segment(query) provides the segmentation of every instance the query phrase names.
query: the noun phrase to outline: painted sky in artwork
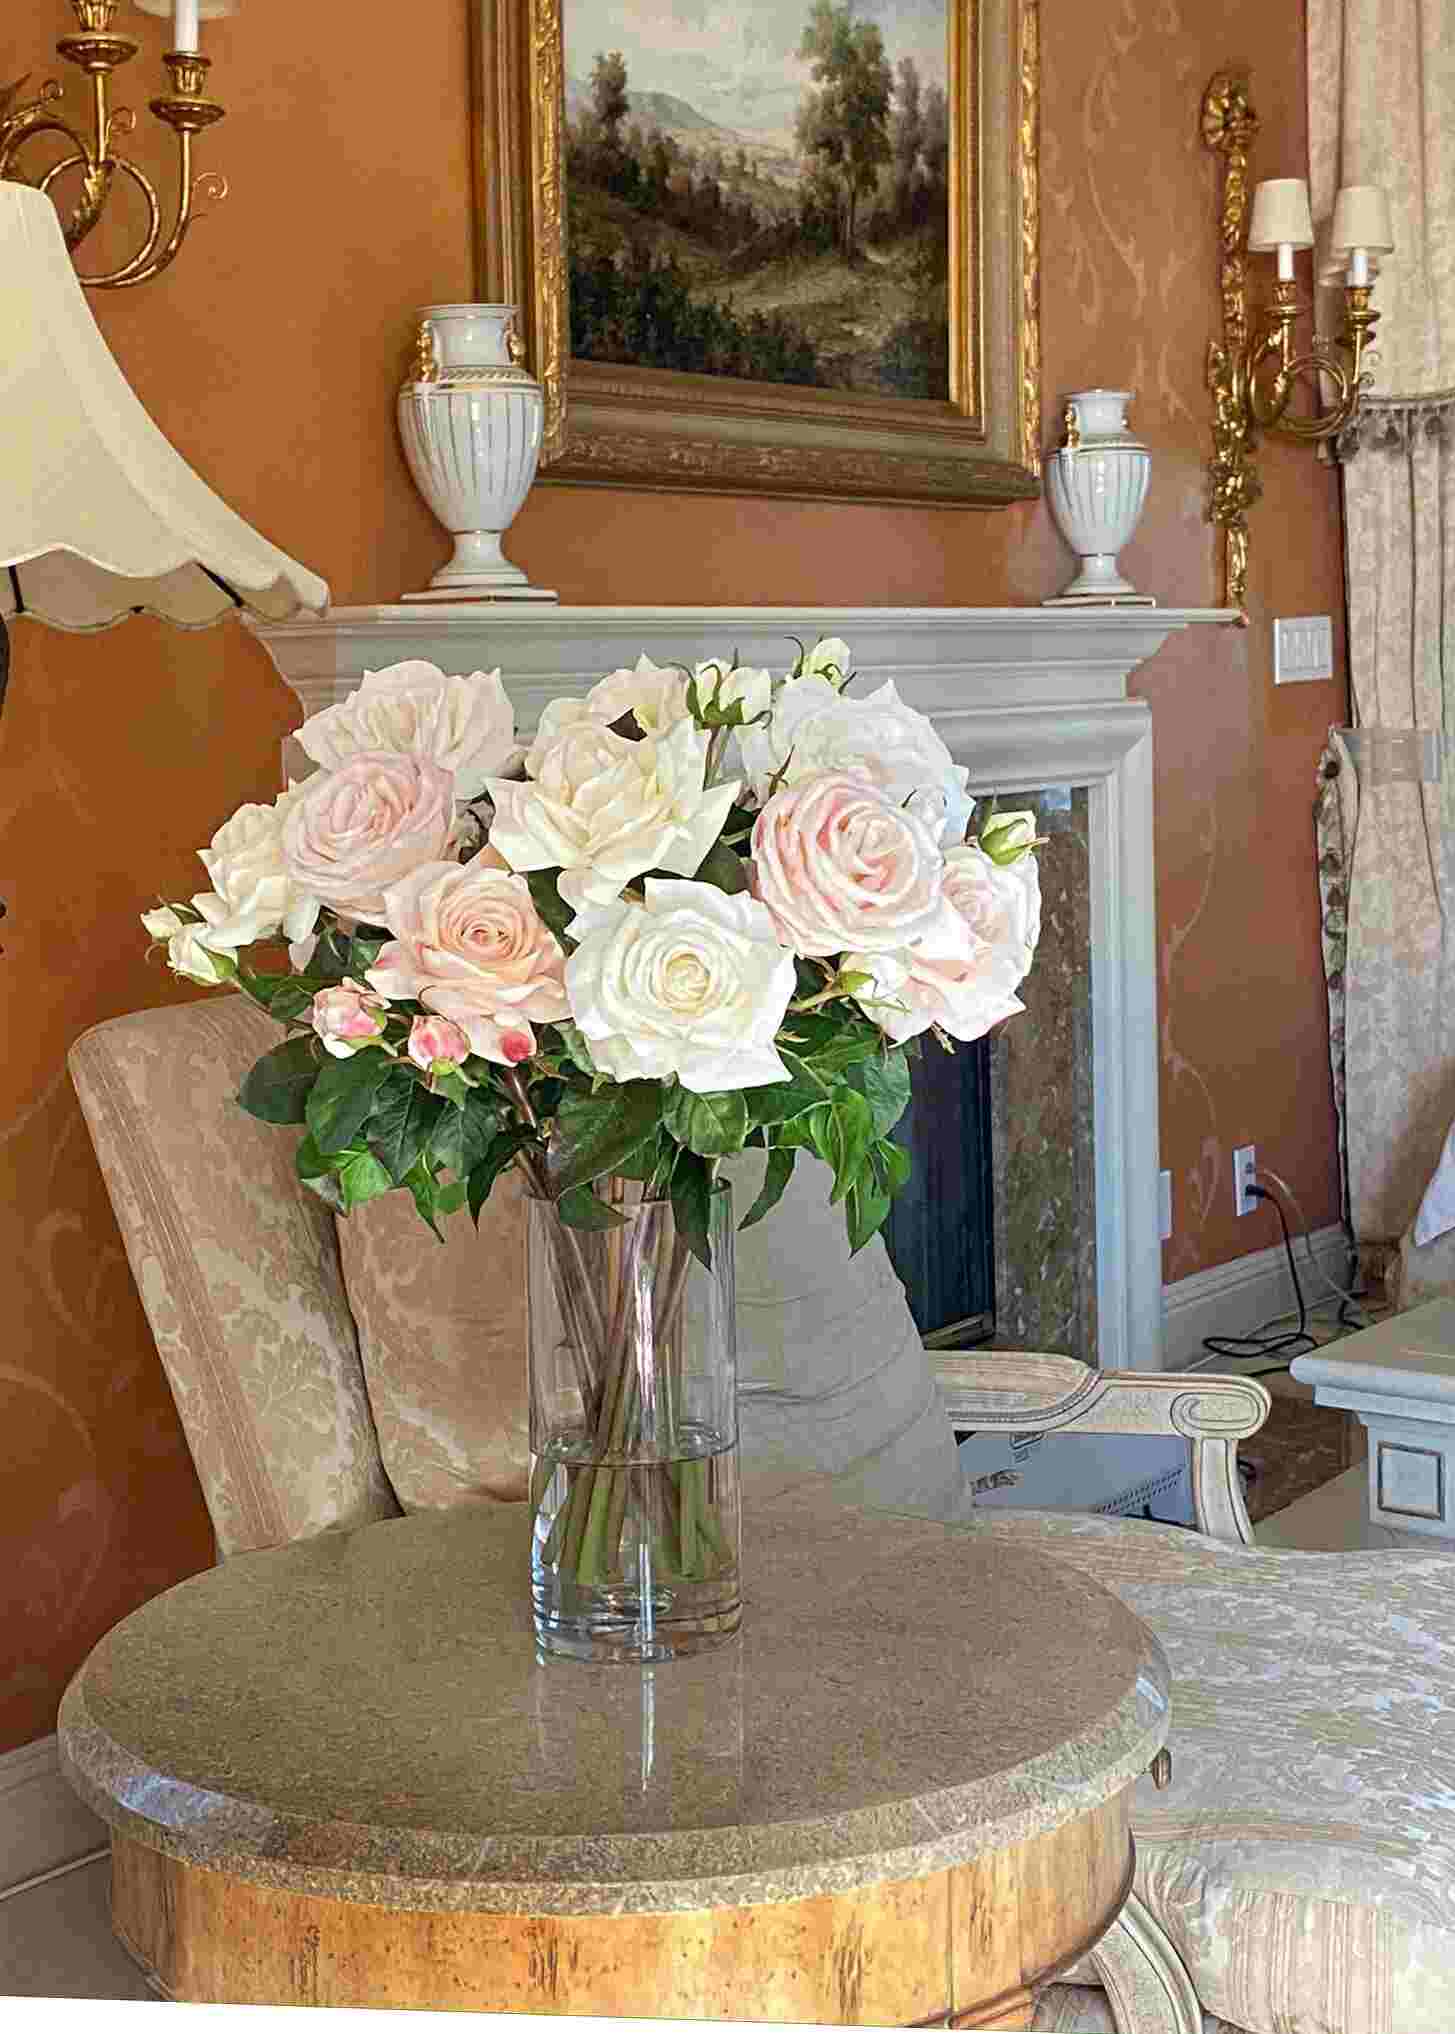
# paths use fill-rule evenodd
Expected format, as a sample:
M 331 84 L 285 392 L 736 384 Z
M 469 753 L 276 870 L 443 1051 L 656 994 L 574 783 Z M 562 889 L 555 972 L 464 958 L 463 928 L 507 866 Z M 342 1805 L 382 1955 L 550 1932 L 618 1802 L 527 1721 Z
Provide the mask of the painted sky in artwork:
M 789 132 L 809 75 L 795 57 L 810 0 L 665 0 L 562 0 L 567 74 L 585 81 L 598 50 L 621 50 L 632 88 L 671 93 L 720 126 L 752 133 Z M 860 0 L 856 13 L 879 24 L 891 64 L 913 55 L 925 82 L 946 82 L 946 0 Z

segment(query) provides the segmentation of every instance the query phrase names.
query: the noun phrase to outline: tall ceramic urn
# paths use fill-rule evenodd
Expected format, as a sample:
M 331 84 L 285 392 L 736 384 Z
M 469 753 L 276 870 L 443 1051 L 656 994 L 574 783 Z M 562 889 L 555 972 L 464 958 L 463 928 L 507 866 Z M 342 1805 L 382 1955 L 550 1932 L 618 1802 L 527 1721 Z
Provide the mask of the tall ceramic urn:
M 1117 554 L 1129 540 L 1142 514 L 1150 476 L 1150 452 L 1126 427 L 1126 408 L 1131 392 L 1097 389 L 1071 395 L 1065 410 L 1066 444 L 1049 457 L 1046 469 L 1046 495 L 1055 522 L 1079 560 L 1079 571 L 1061 593 L 1044 605 L 1156 605 L 1152 596 L 1139 594 L 1118 570 Z
M 488 304 L 438 304 L 422 309 L 416 363 L 398 395 L 398 422 L 405 455 L 417 487 L 441 523 L 454 537 L 454 553 L 425 591 L 401 596 L 406 601 L 489 600 L 556 601 L 556 593 L 531 586 L 523 572 L 506 558 L 500 544 L 533 483 L 542 444 L 543 400 L 540 385 L 520 362 L 513 306 Z

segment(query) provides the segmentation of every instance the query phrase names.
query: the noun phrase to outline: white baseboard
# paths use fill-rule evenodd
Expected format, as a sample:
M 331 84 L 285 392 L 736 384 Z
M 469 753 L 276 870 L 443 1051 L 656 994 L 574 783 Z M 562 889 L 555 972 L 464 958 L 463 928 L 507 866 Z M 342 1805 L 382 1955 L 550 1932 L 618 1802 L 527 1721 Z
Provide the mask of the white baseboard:
M 0 1893 L 106 1845 L 109 1833 L 105 1824 L 82 1803 L 63 1778 L 58 1765 L 56 1736 L 52 1735 L 0 1756 Z
M 1242 1337 L 1296 1304 L 1282 1243 L 1164 1286 L 1164 1367 L 1179 1370 L 1206 1356 L 1202 1341 L 1207 1335 Z M 1341 1225 L 1333 1225 L 1312 1233 L 1309 1241 L 1319 1266 L 1340 1285 L 1349 1285 L 1346 1239 Z M 1302 1240 L 1296 1237 L 1293 1249 L 1306 1304 L 1332 1297 L 1328 1289 L 1310 1268 Z

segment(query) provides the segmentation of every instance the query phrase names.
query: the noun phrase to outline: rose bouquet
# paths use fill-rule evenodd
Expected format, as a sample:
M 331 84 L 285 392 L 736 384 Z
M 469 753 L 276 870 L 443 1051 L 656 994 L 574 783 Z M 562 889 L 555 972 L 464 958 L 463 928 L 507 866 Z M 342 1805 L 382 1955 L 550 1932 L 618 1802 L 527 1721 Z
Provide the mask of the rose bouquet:
M 737 1560 L 707 1473 L 684 1459 L 653 1487 L 649 1525 L 630 1528 L 633 1433 L 684 1403 L 681 1300 L 691 1258 L 710 1266 L 722 1226 L 719 1160 L 750 1147 L 766 1154 L 763 1184 L 741 1227 L 770 1213 L 803 1150 L 825 1161 L 855 1250 L 877 1232 L 909 1167 L 892 1133 L 910 1098 L 909 1056 L 921 1034 L 971 1041 L 1014 1012 L 1040 929 L 1034 821 L 1026 811 L 975 816 L 965 769 L 890 683 L 854 697 L 848 647 L 835 639 L 801 652 L 784 679 L 724 657 L 688 668 L 639 662 L 547 707 L 523 752 L 499 672 L 451 677 L 417 661 L 367 675 L 354 695 L 307 720 L 296 737 L 317 770 L 269 805 L 244 805 L 200 853 L 212 888 L 142 918 L 179 975 L 241 989 L 291 1033 L 249 1071 L 238 1099 L 257 1118 L 300 1127 L 298 1176 L 340 1213 L 402 1187 L 431 1226 L 463 1205 L 478 1213 L 506 1167 L 518 1168 L 553 1224 L 549 1287 L 559 1318 L 578 1453 L 559 1477 L 548 1460 L 537 1483 L 538 1538 L 555 1574 L 578 1586 L 620 1577 L 647 1532 L 657 1564 L 679 1580 L 708 1579 Z M 659 1223 L 662 1253 L 644 1318 L 638 1295 L 650 1239 L 643 1208 Z

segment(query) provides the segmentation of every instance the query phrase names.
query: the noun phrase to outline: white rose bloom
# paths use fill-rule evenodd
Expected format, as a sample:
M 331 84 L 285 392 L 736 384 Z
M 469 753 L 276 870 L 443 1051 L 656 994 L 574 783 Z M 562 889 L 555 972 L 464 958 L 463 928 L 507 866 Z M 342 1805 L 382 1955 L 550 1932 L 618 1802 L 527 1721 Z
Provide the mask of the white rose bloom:
M 736 780 L 706 791 L 704 780 L 709 737 L 685 720 L 659 739 L 627 740 L 597 721 L 577 719 L 540 754 L 532 782 L 491 779 L 487 787 L 496 809 L 489 842 L 516 873 L 558 867 L 560 897 L 577 910 L 614 901 L 628 881 L 652 868 L 685 877 L 693 875 L 721 831 L 740 785 Z
M 1000 952 L 1014 987 L 1029 973 L 1040 932 L 1041 904 L 1038 867 L 1035 855 L 1029 852 L 1010 866 L 999 866 L 974 843 L 946 850 L 943 894 L 976 935 Z
M 592 927 L 566 965 L 566 985 L 574 1021 L 589 1043 L 593 1064 L 619 1081 L 675 1077 L 693 1093 L 713 1093 L 765 1085 L 790 1078 L 772 1042 L 796 987 L 794 960 L 778 943 L 769 912 L 746 894 L 728 896 L 709 884 L 651 878 L 645 885 L 645 904 L 620 903 L 594 916 Z
M 744 667 L 730 668 L 723 660 L 710 660 L 696 664 L 693 674 L 701 707 L 716 706 L 724 710 L 735 702 L 741 704 L 744 721 L 750 721 L 768 711 L 771 703 L 772 677 L 770 671 Z
M 283 931 L 290 942 L 305 939 L 316 923 L 321 901 L 291 879 L 284 859 L 282 829 L 284 819 L 301 794 L 302 787 L 292 787 L 269 806 L 245 804 L 216 832 L 208 849 L 198 851 L 214 889 L 194 896 L 191 903 L 205 922 L 205 943 L 216 950 L 232 950 Z
M 230 978 L 227 956 L 220 965 L 218 958 L 203 944 L 200 936 L 203 929 L 195 925 L 185 925 L 168 940 L 168 964 L 172 972 L 205 986 L 215 986 Z
M 169 941 L 171 937 L 187 928 L 192 921 L 183 919 L 173 907 L 165 905 L 140 915 L 142 924 L 152 940 L 163 943 Z
M 803 657 L 795 676 L 800 677 L 820 677 L 841 682 L 850 675 L 852 667 L 852 654 L 846 642 L 838 638 L 828 638 L 819 640 Z
M 862 699 L 841 695 L 826 677 L 811 674 L 788 681 L 779 693 L 770 722 L 740 731 L 741 754 L 759 804 L 766 802 L 772 784 L 791 785 L 824 771 L 854 771 L 866 774 L 894 803 L 908 806 L 943 844 L 962 842 L 975 804 L 965 790 L 968 768 L 957 765 L 927 717 L 901 701 L 892 680 Z
M 376 672 L 366 672 L 358 689 L 345 700 L 309 718 L 296 733 L 306 753 L 325 768 L 335 768 L 362 751 L 421 756 L 454 773 L 456 796 L 463 800 L 477 796 L 487 777 L 507 769 L 517 753 L 513 711 L 498 671 L 450 677 L 428 662 L 412 659 Z
M 901 1043 L 936 1024 L 953 1038 L 968 1042 L 980 1038 L 996 1024 L 1024 1008 L 1014 993 L 1016 976 L 1005 952 L 977 936 L 947 902 L 933 928 L 910 947 L 882 954 L 848 953 L 841 964 L 845 971 L 868 975 L 871 980 L 856 992 L 854 1000 L 894 1043 Z
M 645 736 L 660 736 L 689 716 L 686 681 L 680 669 L 657 666 L 642 653 L 634 668 L 622 668 L 602 678 L 587 694 L 585 704 L 592 717 L 610 725 L 630 713 Z

